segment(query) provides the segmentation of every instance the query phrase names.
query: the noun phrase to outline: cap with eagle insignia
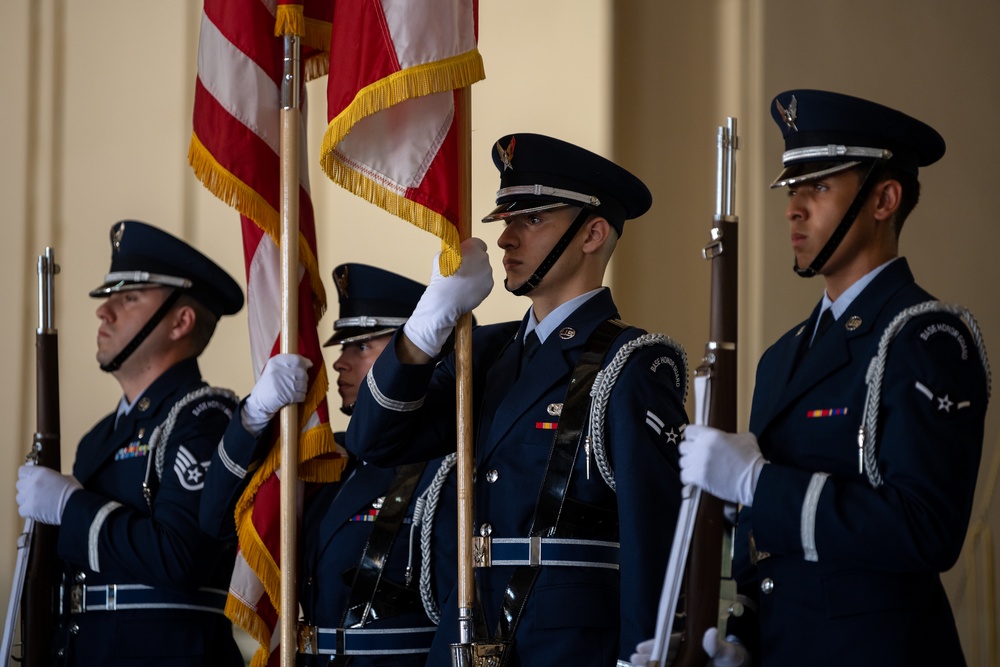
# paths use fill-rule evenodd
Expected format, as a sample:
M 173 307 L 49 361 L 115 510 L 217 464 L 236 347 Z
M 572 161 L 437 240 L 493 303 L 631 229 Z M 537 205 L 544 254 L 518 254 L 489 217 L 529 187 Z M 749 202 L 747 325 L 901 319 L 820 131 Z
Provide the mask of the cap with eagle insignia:
M 156 227 L 139 221 L 125 220 L 114 224 L 109 232 L 112 249 L 111 265 L 102 285 L 89 292 L 90 297 L 105 297 L 116 292 L 157 287 L 171 287 L 179 289 L 205 306 L 217 317 L 234 314 L 243 307 L 243 290 L 228 273 L 207 257 L 183 241 Z
M 489 222 L 520 214 L 536 212 L 568 205 L 591 206 L 596 214 L 604 216 L 621 236 L 625 220 L 639 217 L 651 207 L 652 197 L 644 183 L 630 172 L 611 161 L 588 150 L 558 139 L 538 134 L 520 133 L 504 136 L 495 143 L 492 160 L 500 173 L 500 187 L 496 197 L 497 207 L 482 220 Z
M 772 116 L 784 137 L 783 170 L 770 187 L 775 188 L 815 179 L 845 170 L 862 163 L 885 159 L 888 165 L 916 175 L 919 167 L 930 165 L 940 159 L 945 151 L 945 142 L 938 132 L 926 124 L 901 112 L 874 102 L 834 92 L 804 89 L 782 92 L 774 98 L 771 108 Z
M 333 271 L 333 279 L 337 289 L 339 304 L 339 317 L 334 323 L 334 333 L 323 345 L 328 346 L 362 341 L 389 334 L 404 324 L 413 311 L 425 289 L 423 284 L 392 272 L 364 264 L 350 263 L 337 266 Z

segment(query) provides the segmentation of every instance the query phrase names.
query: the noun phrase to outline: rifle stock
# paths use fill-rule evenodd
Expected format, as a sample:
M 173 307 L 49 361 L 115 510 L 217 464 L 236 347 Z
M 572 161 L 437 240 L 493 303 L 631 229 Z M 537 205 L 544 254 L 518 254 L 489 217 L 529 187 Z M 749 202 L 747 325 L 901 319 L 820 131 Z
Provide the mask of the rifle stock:
M 9 660 L 16 613 L 17 596 L 20 591 L 21 649 L 20 663 L 25 667 L 41 667 L 51 665 L 53 656 L 53 629 L 58 619 L 60 568 L 57 554 L 58 527 L 27 521 L 18 546 L 19 553 L 4 636 L 3 666 Z M 45 254 L 38 257 L 38 289 L 39 323 L 36 333 L 36 432 L 27 460 L 61 471 L 58 378 L 58 335 L 54 325 L 54 275 L 59 271 L 52 248 L 46 248 Z

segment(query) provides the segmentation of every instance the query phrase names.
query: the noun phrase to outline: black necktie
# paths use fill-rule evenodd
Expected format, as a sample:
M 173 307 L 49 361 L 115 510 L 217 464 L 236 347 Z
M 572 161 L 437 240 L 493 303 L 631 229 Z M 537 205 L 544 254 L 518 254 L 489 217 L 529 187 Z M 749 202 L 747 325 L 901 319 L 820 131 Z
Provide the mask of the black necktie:
M 835 320 L 835 319 L 832 313 L 832 308 L 827 308 L 821 315 L 817 328 L 810 347 L 831 327 Z
M 522 375 L 541 344 L 540 340 L 536 332 L 533 329 L 532 332 L 526 336 L 522 349 L 519 368 L 518 376 Z

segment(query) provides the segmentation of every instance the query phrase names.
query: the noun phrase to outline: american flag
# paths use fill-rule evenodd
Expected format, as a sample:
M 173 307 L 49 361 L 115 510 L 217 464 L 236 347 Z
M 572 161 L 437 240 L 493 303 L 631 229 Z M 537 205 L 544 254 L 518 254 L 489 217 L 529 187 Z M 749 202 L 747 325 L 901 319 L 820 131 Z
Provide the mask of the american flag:
M 250 342 L 255 379 L 267 360 L 280 350 L 280 247 L 279 182 L 280 90 L 284 33 L 301 35 L 306 74 L 325 74 L 332 7 L 328 1 L 304 7 L 271 0 L 205 0 L 202 19 L 189 161 L 204 186 L 240 212 L 246 271 Z M 226 614 L 260 644 L 251 664 L 255 667 L 277 662 L 278 618 L 280 595 L 280 554 L 279 448 L 274 446 L 264 463 L 257 470 L 235 509 L 240 549 L 229 592 Z M 334 442 L 326 400 L 328 380 L 318 338 L 317 323 L 327 302 L 316 256 L 315 228 L 303 147 L 300 190 L 299 251 L 300 264 L 298 352 L 313 361 L 307 398 L 300 410 L 300 479 L 312 481 L 337 480 L 346 460 Z

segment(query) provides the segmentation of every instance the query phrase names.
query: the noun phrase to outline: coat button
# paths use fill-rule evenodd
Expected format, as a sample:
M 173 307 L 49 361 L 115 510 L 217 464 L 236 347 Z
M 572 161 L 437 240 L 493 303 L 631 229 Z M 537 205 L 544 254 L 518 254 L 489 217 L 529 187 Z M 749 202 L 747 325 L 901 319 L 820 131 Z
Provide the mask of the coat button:
M 499 478 L 499 474 L 496 469 L 492 469 L 487 472 L 486 477 L 486 481 L 491 484 L 496 482 Z
M 760 589 L 764 594 L 768 595 L 772 593 L 774 589 L 774 581 L 768 577 L 763 579 L 760 585 Z
M 491 524 L 487 523 L 483 523 L 480 528 L 480 534 L 482 537 L 486 537 L 490 536 L 492 532 L 492 528 Z
M 75 581 L 79 583 L 84 582 L 86 579 L 86 573 L 82 571 L 78 571 L 75 575 Z
M 79 625 L 76 623 L 72 623 L 69 628 L 70 633 L 74 635 L 78 634 L 80 629 Z

